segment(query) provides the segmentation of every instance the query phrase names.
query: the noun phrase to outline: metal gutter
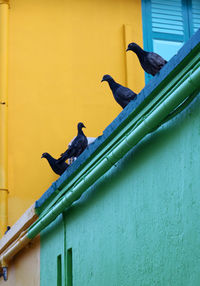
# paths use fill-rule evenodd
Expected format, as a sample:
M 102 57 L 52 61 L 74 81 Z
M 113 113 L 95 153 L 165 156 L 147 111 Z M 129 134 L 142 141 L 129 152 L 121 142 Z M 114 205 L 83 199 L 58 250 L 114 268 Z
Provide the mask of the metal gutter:
M 8 107 L 7 98 L 8 64 L 7 60 L 8 54 L 8 10 L 9 8 L 8 1 L 1 1 L 0 2 L 0 120 L 1 124 L 0 129 L 0 238 L 2 237 L 7 228 L 8 214 L 8 208 L 7 204 L 8 196 L 8 170 L 7 172 L 8 164 L 8 154 L 7 150 L 8 140 L 7 130 L 8 126 L 7 119 L 7 111 Z
M 20 218 L 3 237 L 0 241 L 0 276 L 2 275 L 4 276 L 4 280 L 7 280 L 7 270 L 9 261 L 11 260 L 13 256 L 17 253 L 26 245 L 30 242 L 30 240 L 27 236 L 27 230 L 30 225 L 37 219 L 37 216 L 35 212 L 34 203 Z
M 30 239 L 27 237 L 26 232 L 25 230 L 24 232 L 22 232 L 17 240 L 12 244 L 9 247 L 1 256 L 1 267 L 8 267 L 8 263 L 16 253 L 18 253 L 29 241 L 30 243 Z
M 153 78 L 150 83 L 145 86 L 138 96 L 138 102 L 131 102 L 118 116 L 104 131 L 103 135 L 98 138 L 88 149 L 83 152 L 70 168 L 68 168 L 64 174 L 56 181 L 52 185 L 42 196 L 36 203 L 36 211 L 40 218 L 50 211 L 51 207 L 57 203 L 60 199 L 78 183 L 81 181 L 83 176 L 92 168 L 101 161 L 102 157 L 122 139 L 129 131 L 133 130 L 133 127 L 139 124 L 141 120 L 159 104 L 170 93 L 175 89 L 184 81 L 187 74 L 198 62 L 200 57 L 199 48 L 200 44 L 198 44 L 188 55 L 179 65 L 167 74 L 161 82 L 159 77 L 163 78 L 163 74 L 160 74 L 157 78 Z M 156 129 L 160 124 L 164 123 L 174 116 L 185 107 L 188 105 L 191 99 L 187 98 L 182 104 L 178 106 L 153 129 Z M 176 55 L 174 59 L 176 64 L 177 62 Z M 174 63 L 173 58 L 171 63 Z M 194 94 L 190 97 L 193 98 Z
M 8 248 L 9 248 L 12 243 L 16 241 L 21 234 L 23 232 L 27 230 L 29 226 L 33 224 L 37 219 L 38 217 L 35 212 L 34 204 L 30 206 L 18 220 L 3 237 L 0 241 L 0 255 Z
M 45 215 L 37 220 L 29 229 L 27 235 L 31 240 L 38 234 L 61 213 L 82 195 L 82 193 L 88 189 L 91 185 L 107 171 L 118 161 L 132 148 L 151 131 L 176 108 L 188 97 L 198 90 L 200 90 L 200 64 L 198 63 L 195 67 L 186 74 L 180 85 L 176 86 L 173 90 L 166 95 L 164 99 L 155 106 L 152 109 L 149 113 L 144 115 L 133 129 L 127 133 L 98 161 L 93 168 L 90 169 L 87 173 L 82 176 L 81 180 L 66 193 Z
M 2 269 L 1 274 L 2 277 L 3 275 L 5 282 L 8 278 L 8 263 L 12 258 L 15 255 L 30 242 L 30 239 L 27 237 L 26 232 L 22 232 L 19 238 L 11 245 L 9 247 L 6 252 L 1 255 L 0 261 L 0 265 Z
M 137 99 L 129 104 L 106 128 L 101 136 L 98 137 L 79 157 L 64 173 L 63 175 L 59 177 L 35 203 L 36 212 L 40 217 L 47 213 L 53 205 L 57 203 L 60 198 L 77 183 L 86 172 L 96 164 L 112 146 L 115 146 L 116 142 L 121 139 L 127 131 L 132 129 L 134 124 L 137 124 L 143 115 L 151 110 L 156 104 L 162 100 L 166 94 L 172 91 L 174 87 L 179 85 L 187 72 L 192 69 L 199 60 L 200 38 L 200 28 L 199 31 L 189 40 L 157 75 L 151 79 L 151 81 L 147 84 L 145 86 L 138 95 Z M 181 109 L 179 105 L 175 110 L 166 117 L 159 125 L 166 121 L 178 113 Z M 182 107 L 186 106 L 188 104 L 183 103 Z M 186 102 L 189 103 L 189 98 Z

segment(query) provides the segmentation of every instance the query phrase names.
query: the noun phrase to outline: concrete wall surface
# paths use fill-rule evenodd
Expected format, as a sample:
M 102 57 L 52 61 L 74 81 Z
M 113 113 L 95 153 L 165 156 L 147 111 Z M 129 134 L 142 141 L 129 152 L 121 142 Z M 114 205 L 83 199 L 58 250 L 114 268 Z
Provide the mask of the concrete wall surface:
M 113 286 L 150 286 L 154 285 L 171 286 L 200 286 L 200 231 L 199 224 L 200 210 L 199 206 L 200 202 L 199 182 L 200 164 L 199 156 L 200 152 L 200 123 L 199 116 L 200 100 L 199 95 L 186 110 L 151 134 L 131 151 L 102 178 L 95 183 L 75 204 L 44 231 L 41 235 L 41 286 L 55 285 L 56 281 L 60 281 L 59 274 L 68 284 L 61 285 L 86 286 L 115 285 Z M 50 271 L 52 264 L 55 272 Z M 61 254 L 59 264 L 57 256 Z

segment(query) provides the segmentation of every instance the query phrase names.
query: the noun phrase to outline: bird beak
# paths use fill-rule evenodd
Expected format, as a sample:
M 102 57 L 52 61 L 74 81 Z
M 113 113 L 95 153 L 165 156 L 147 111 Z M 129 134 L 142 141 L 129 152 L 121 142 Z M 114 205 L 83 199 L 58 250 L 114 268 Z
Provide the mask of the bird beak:
M 101 82 L 105 81 L 106 80 L 102 79 Z
M 40 157 L 43 158 L 43 155 Z
M 83 128 L 87 128 L 84 126 L 83 124 Z
M 128 48 L 127 47 L 126 52 L 130 50 L 130 48 Z

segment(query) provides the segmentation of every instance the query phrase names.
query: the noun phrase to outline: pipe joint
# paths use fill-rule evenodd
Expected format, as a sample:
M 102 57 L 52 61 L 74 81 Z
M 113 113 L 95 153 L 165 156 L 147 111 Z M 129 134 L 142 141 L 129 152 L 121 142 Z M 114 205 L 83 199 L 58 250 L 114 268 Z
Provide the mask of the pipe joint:
M 8 265 L 8 264 L 4 258 L 1 260 L 1 266 L 2 268 L 6 267 L 7 269 Z
M 129 135 L 131 134 L 128 134 L 125 139 L 124 142 L 124 144 L 126 144 L 128 148 L 131 148 L 132 146 L 130 142 L 129 143 L 130 136 Z
M 114 165 L 116 160 L 115 157 L 116 157 L 114 152 L 111 152 L 111 154 L 106 156 L 106 159 L 108 163 L 112 166 Z
M 194 87 L 195 87 L 195 89 L 199 88 L 199 78 L 196 78 L 195 76 L 196 72 L 200 69 L 200 66 L 198 69 L 194 71 L 195 70 L 191 70 L 189 74 L 188 81 L 188 83 Z
M 9 0 L 0 0 L 0 4 L 8 4 L 9 6 Z
M 9 193 L 8 189 L 4 188 L 0 188 L 0 191 L 7 191 L 5 192 Z

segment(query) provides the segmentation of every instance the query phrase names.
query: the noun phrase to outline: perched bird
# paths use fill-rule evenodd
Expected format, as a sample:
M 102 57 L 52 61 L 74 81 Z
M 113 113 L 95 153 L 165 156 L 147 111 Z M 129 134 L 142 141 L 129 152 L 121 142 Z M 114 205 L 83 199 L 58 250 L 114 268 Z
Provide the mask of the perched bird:
M 118 104 L 123 108 L 125 108 L 128 104 L 131 101 L 136 99 L 137 98 L 137 94 L 133 92 L 133 91 L 128 88 L 121 85 L 115 82 L 113 78 L 109 75 L 104 75 L 102 80 L 100 82 L 107 81 L 109 85 L 111 90 L 112 90 L 113 95 Z
M 82 122 L 80 122 L 77 127 L 78 129 L 78 133 L 77 135 L 70 146 L 69 147 L 65 152 L 61 154 L 61 156 L 58 160 L 58 162 L 65 162 L 68 158 L 77 157 L 85 150 L 88 145 L 88 141 L 86 136 L 84 134 L 82 130 L 82 128 L 86 128 Z
M 7 226 L 7 228 L 4 234 L 5 234 L 12 228 L 9 226 Z
M 162 67 L 168 62 L 159 55 L 153 52 L 147 52 L 143 50 L 140 46 L 135 43 L 130 43 L 126 51 L 128 51 L 130 50 L 136 53 L 136 55 L 137 55 L 141 65 L 145 72 L 146 72 L 154 76 L 155 74 L 159 72 Z
M 58 162 L 58 160 L 54 158 L 48 153 L 43 153 L 41 157 L 42 158 L 46 158 L 49 163 L 49 164 L 54 172 L 59 175 L 62 175 L 63 173 L 69 166 L 67 163 L 63 162 Z

